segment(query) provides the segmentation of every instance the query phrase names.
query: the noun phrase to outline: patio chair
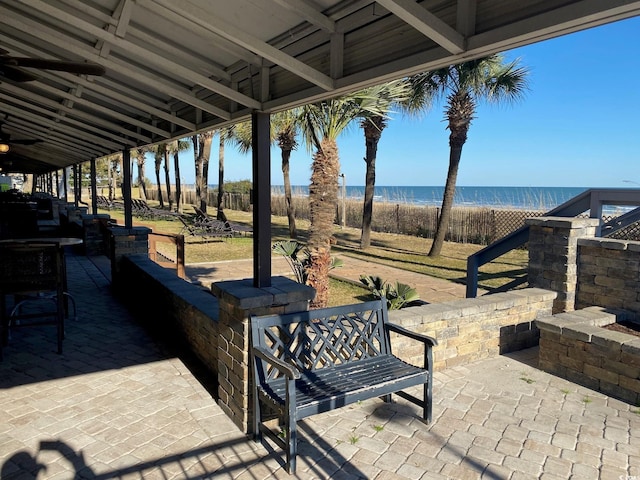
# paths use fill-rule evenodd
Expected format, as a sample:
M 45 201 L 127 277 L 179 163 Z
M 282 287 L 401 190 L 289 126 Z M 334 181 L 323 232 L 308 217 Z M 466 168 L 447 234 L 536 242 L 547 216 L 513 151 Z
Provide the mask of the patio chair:
M 7 345 L 9 337 L 9 328 L 48 325 L 55 325 L 57 329 L 57 353 L 62 354 L 62 342 L 64 335 L 64 319 L 65 315 L 64 296 L 64 253 L 60 244 L 56 243 L 29 243 L 0 243 L 0 358 L 2 358 L 2 347 Z M 27 295 L 47 294 L 52 292 L 55 294 L 41 296 L 43 302 L 52 302 L 55 306 L 55 310 L 40 308 L 36 312 L 21 314 L 7 315 L 6 297 L 10 295 L 16 296 Z
M 180 235 L 196 236 L 201 234 L 198 230 L 195 225 L 190 224 L 188 220 L 182 215 L 176 216 L 183 225 L 182 229 L 179 232 Z
M 195 224 L 207 230 L 210 235 L 221 237 L 233 237 L 241 233 L 245 234 L 252 233 L 252 229 L 248 227 L 241 227 L 233 225 L 228 221 L 222 221 L 208 215 L 196 206 L 192 206 L 196 214 Z

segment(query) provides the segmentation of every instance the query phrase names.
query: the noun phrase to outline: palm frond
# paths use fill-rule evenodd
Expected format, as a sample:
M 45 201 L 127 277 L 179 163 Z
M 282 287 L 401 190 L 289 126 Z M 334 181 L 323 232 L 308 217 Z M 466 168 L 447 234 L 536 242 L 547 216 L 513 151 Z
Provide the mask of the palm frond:
M 337 139 L 339 135 L 353 124 L 354 120 L 366 118 L 370 116 L 379 116 L 387 119 L 392 112 L 392 106 L 408 101 L 410 94 L 410 84 L 405 80 L 398 80 L 367 88 L 352 94 L 305 106 L 300 108 L 300 127 L 302 135 L 309 150 L 314 149 L 319 150 L 321 140 L 325 138 Z

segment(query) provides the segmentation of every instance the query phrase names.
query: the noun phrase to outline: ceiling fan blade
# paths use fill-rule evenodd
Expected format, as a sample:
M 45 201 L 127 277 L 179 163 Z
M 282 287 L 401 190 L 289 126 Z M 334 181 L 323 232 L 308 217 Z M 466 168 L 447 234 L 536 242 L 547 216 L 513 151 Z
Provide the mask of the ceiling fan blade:
M 0 77 L 3 76 L 8 79 L 18 82 L 26 82 L 36 80 L 39 78 L 32 74 L 11 66 L 7 65 L 3 65 L 0 60 Z
M 83 74 L 100 76 L 105 74 L 106 72 L 105 68 L 101 65 L 93 63 L 75 62 L 70 62 L 42 59 L 19 57 L 5 57 L 4 62 L 14 66 L 42 69 L 48 70 L 63 71 L 76 74 Z M 4 60 L 0 59 L 0 63 Z

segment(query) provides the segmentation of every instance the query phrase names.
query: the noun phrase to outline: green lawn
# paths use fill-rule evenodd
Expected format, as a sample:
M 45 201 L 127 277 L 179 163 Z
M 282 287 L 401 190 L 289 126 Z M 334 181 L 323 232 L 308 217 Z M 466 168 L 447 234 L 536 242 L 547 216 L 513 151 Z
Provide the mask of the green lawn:
M 477 245 L 446 242 L 439 257 L 433 258 L 427 256 L 432 240 L 411 236 L 373 232 L 371 247 L 365 251 L 359 248 L 360 229 L 336 227 L 334 233 L 337 242 L 331 249 L 342 256 L 351 256 L 374 262 L 391 265 L 403 269 L 457 282 L 465 282 L 467 257 L 484 247 Z M 192 263 L 250 258 L 252 254 L 252 237 L 246 236 L 227 239 L 210 239 L 204 242 L 202 238 L 185 237 L 185 263 Z M 515 250 L 480 268 L 479 288 L 495 288 L 525 274 L 528 260 L 528 252 L 524 250 Z M 361 300 L 366 291 L 359 287 L 332 280 L 331 302 L 345 303 L 345 299 Z M 134 224 L 148 226 L 156 233 L 178 233 L 183 225 L 178 221 L 140 219 L 134 217 Z M 288 239 L 287 219 L 283 217 L 272 217 L 272 235 L 273 241 Z M 233 222 L 251 226 L 252 214 L 248 212 L 225 210 L 228 219 Z M 297 221 L 299 240 L 304 242 L 307 237 L 309 224 L 305 221 Z M 123 215 L 121 211 L 106 212 L 123 224 Z M 185 211 L 192 210 L 186 206 Z

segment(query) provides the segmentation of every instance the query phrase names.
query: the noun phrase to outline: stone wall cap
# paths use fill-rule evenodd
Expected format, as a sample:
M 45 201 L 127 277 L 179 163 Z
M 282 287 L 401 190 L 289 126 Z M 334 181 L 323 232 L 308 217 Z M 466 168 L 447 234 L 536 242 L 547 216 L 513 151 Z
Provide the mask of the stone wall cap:
M 275 304 L 282 304 L 310 300 L 315 296 L 315 290 L 311 287 L 299 283 L 289 278 L 281 276 L 271 278 L 271 285 L 268 287 L 254 287 L 252 279 L 233 280 L 217 282 L 212 284 L 211 289 L 215 296 L 243 309 L 257 308 L 271 306 Z
M 80 217 L 83 219 L 107 219 L 111 218 L 109 214 L 100 214 L 84 213 L 80 213 Z
M 148 234 L 152 232 L 151 228 L 140 226 L 133 227 L 131 228 L 127 228 L 124 226 L 119 225 L 115 225 L 110 227 L 110 232 L 115 236 L 124 236 L 133 235 Z
M 548 216 L 538 217 L 527 218 L 525 221 L 527 225 L 551 227 L 574 228 L 599 226 L 600 220 L 596 218 L 582 218 L 570 217 Z

